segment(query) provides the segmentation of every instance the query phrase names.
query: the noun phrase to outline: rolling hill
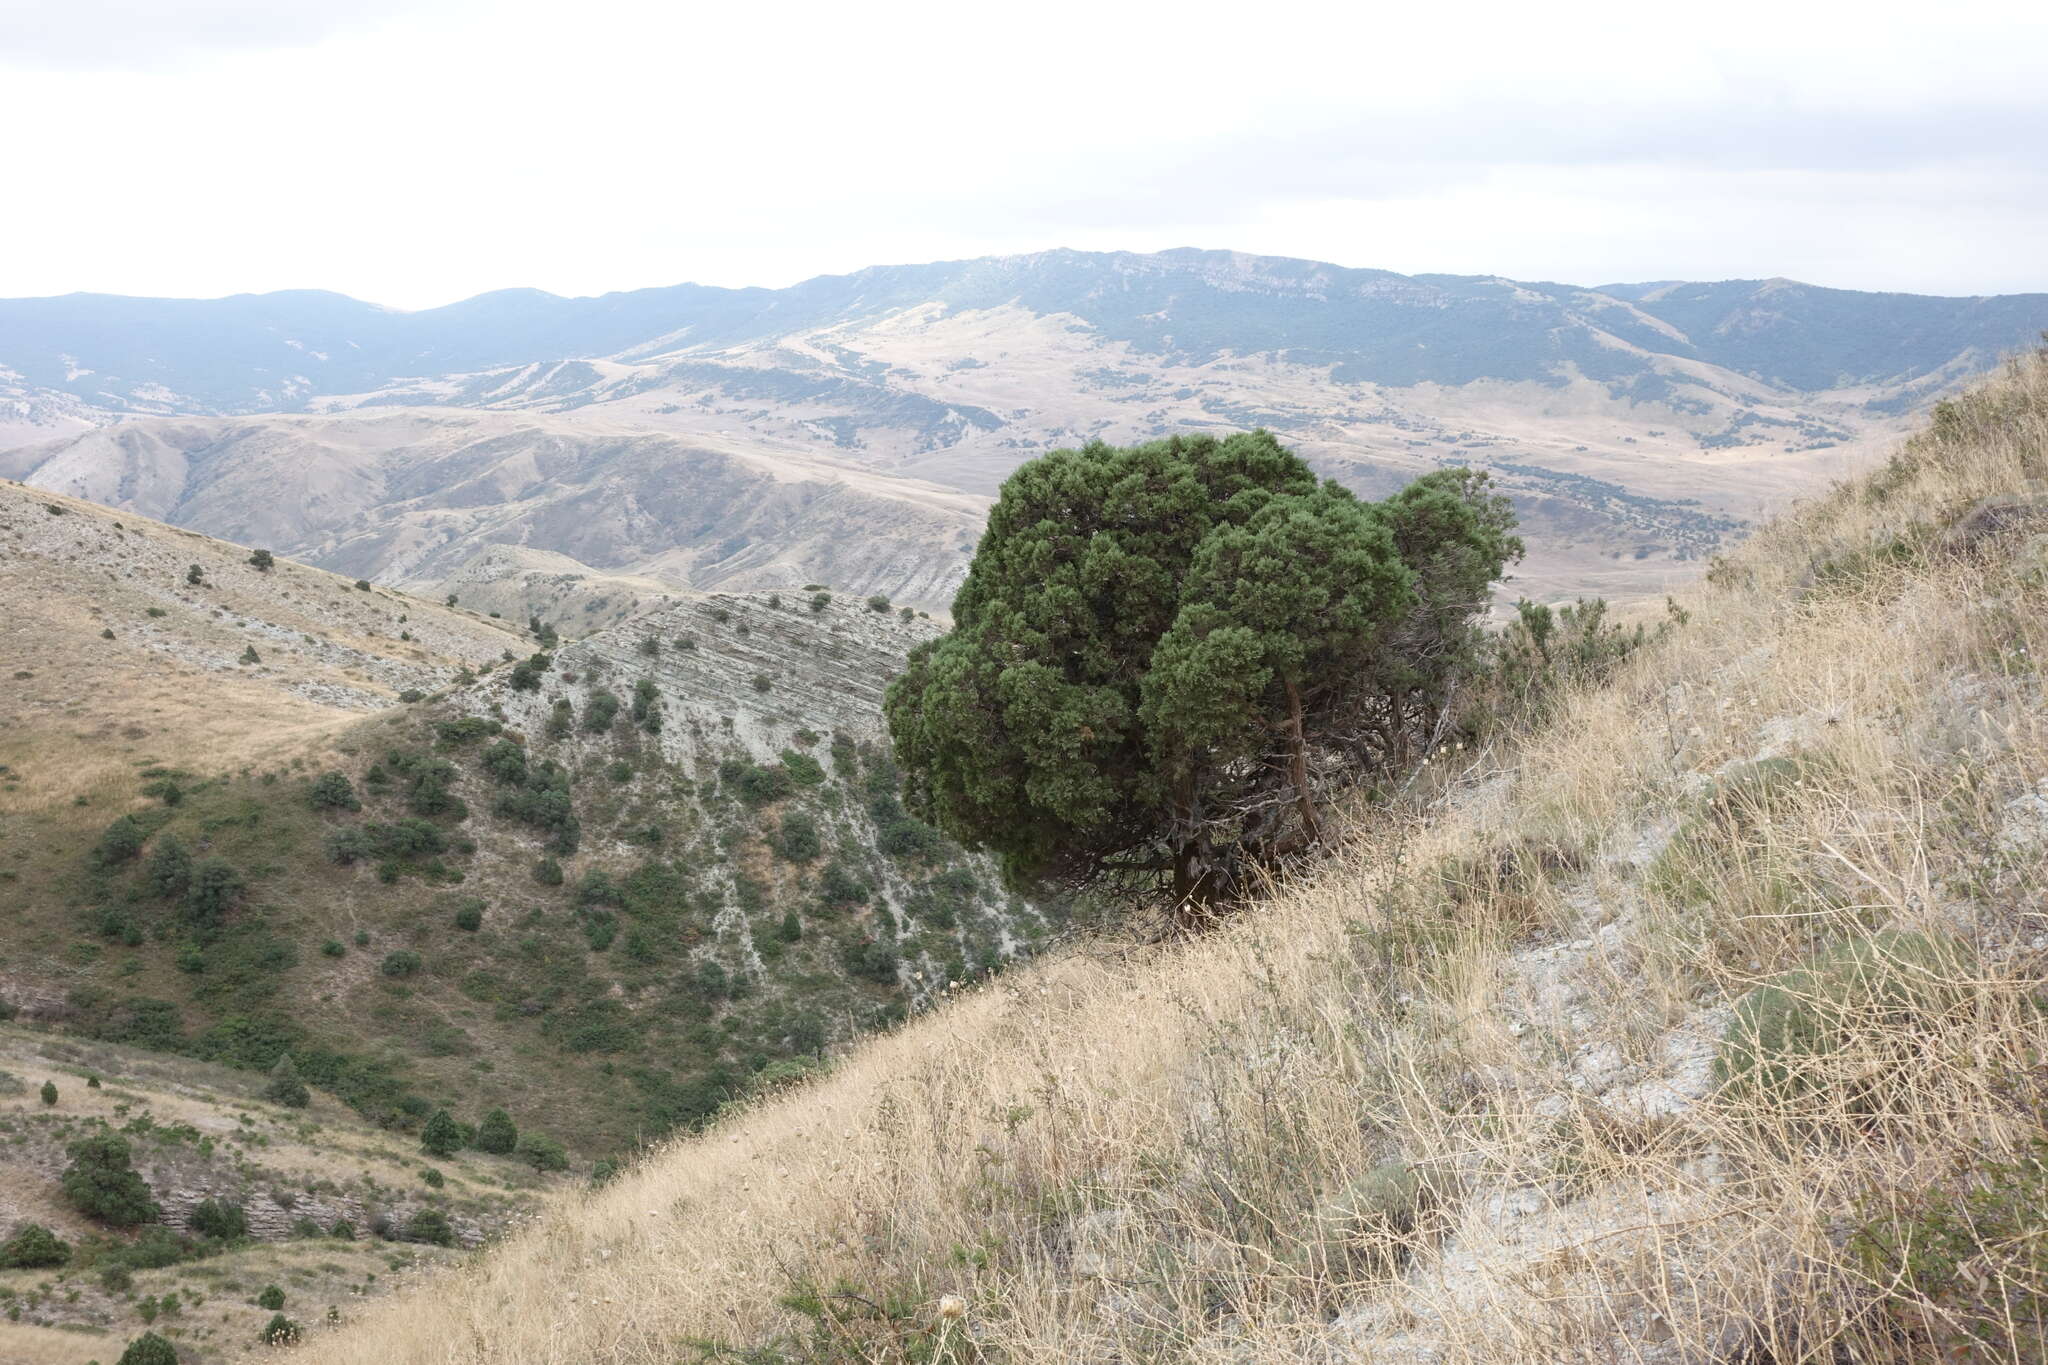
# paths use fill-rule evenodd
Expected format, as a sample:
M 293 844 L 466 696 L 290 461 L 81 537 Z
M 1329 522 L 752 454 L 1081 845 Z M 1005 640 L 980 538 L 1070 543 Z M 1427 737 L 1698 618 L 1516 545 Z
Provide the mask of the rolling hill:
M 1212 250 L 1148 254 L 1063 252 L 865 270 L 776 290 L 675 286 L 578 300 L 515 289 L 413 314 L 310 292 L 189 301 L 85 296 L 0 302 L 0 397 L 12 406 L 0 473 L 433 592 L 454 589 L 472 558 L 508 544 L 577 561 L 555 572 L 649 578 L 681 588 L 790 588 L 814 580 L 940 608 L 958 581 L 986 499 L 1024 458 L 1061 444 L 1263 424 L 1329 474 L 1372 496 L 1446 463 L 1487 465 L 1516 496 L 1531 549 L 1520 591 L 1645 596 L 1684 580 L 1740 525 L 1869 461 L 1920 408 L 2048 327 L 2048 295 L 1955 299 L 1831 290 L 1781 280 L 1584 287 L 1480 277 L 1414 276 Z

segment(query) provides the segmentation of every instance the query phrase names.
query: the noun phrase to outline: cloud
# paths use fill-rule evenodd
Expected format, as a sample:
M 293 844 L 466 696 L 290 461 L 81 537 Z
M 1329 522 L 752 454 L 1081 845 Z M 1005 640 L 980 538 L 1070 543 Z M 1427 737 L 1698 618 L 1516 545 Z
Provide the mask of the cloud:
M 161 70 L 211 55 L 308 47 L 337 34 L 370 30 L 397 16 L 415 14 L 423 7 L 417 0 L 0 0 L 0 66 L 22 69 Z M 433 8 L 450 8 L 467 0 L 443 0 Z

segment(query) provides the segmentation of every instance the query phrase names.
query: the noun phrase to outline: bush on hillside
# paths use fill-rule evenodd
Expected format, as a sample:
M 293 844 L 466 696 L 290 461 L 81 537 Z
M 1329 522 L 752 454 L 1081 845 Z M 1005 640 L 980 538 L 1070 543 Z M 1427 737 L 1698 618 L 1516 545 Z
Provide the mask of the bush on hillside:
M 275 561 L 273 553 L 268 549 L 260 548 L 253 551 L 249 558 L 247 563 L 261 572 L 268 572 L 274 568 Z
M 198 861 L 193 867 L 185 903 L 187 918 L 202 929 L 214 926 L 239 902 L 246 890 L 246 881 L 241 872 L 223 858 L 209 857 Z
M 1479 617 L 1507 563 L 1521 554 L 1510 505 L 1481 472 L 1460 467 L 1427 474 L 1378 504 L 1317 477 L 1266 432 L 1057 451 L 1019 468 L 1005 484 L 954 607 L 954 630 L 915 649 L 885 702 L 891 736 L 918 803 L 951 835 L 997 852 L 1013 882 L 1162 894 L 1182 913 L 1233 902 L 1290 858 L 1322 842 L 1329 785 L 1404 766 L 1434 729 L 1460 678 L 1478 663 Z
M 113 867 L 136 857 L 141 852 L 147 837 L 147 830 L 131 815 L 123 815 L 111 822 L 104 830 L 95 847 L 94 854 L 96 862 L 103 867 Z
M 401 978 L 415 975 L 422 969 L 422 959 L 418 953 L 407 949 L 397 949 L 387 954 L 380 965 L 381 975 L 392 978 Z
M 188 1218 L 188 1227 L 197 1235 L 222 1241 L 231 1241 L 247 1236 L 248 1226 L 245 1211 L 239 1203 L 216 1197 L 203 1200 L 193 1208 Z
M 165 832 L 153 841 L 144 871 L 145 879 L 151 893 L 161 900 L 182 900 L 191 892 L 192 858 L 185 844 L 174 834 Z
M 530 1132 L 519 1137 L 516 1153 L 538 1172 L 555 1172 L 568 1169 L 568 1162 L 566 1150 L 561 1143 L 547 1136 Z
M 46 1080 L 40 1090 L 40 1100 L 47 1107 L 53 1107 L 58 1103 L 59 1095 L 58 1090 L 53 1081 Z
M 300 1325 L 280 1312 L 272 1317 L 259 1334 L 259 1342 L 274 1347 L 289 1346 L 297 1343 L 303 1335 Z M 366 583 L 358 585 L 367 587 Z
M 0 1242 L 0 1269 L 38 1269 L 61 1267 L 69 1261 L 73 1249 L 41 1224 L 30 1223 L 23 1226 L 4 1242 Z
M 272 1069 L 263 1094 L 266 1100 L 289 1108 L 303 1108 L 309 1106 L 311 1094 L 299 1076 L 291 1052 L 283 1052 Z
M 782 814 L 774 843 L 775 851 L 786 860 L 795 863 L 806 863 L 814 860 L 822 853 L 822 842 L 815 820 L 805 812 L 790 810 Z
M 356 811 L 361 810 L 361 802 L 354 792 L 351 782 L 343 772 L 329 770 L 316 778 L 309 789 L 308 800 L 314 809 Z
M 430 1207 L 419 1209 L 409 1218 L 403 1228 L 402 1241 L 448 1247 L 454 1246 L 456 1242 L 455 1232 L 446 1215 L 439 1210 Z
M 422 1149 L 432 1155 L 445 1158 L 454 1155 L 465 1143 L 467 1135 L 446 1109 L 438 1109 L 432 1115 L 422 1131 L 420 1144 Z
M 119 1358 L 117 1365 L 179 1365 L 179 1357 L 175 1348 L 169 1340 L 153 1332 L 145 1332 L 142 1336 L 132 1340 Z
M 511 785 L 524 784 L 528 775 L 528 764 L 524 747 L 509 739 L 501 739 L 484 750 L 479 761 L 486 773 L 496 781 Z
M 538 691 L 545 676 L 552 663 L 551 657 L 545 653 L 536 653 L 528 658 L 515 664 L 509 675 L 509 686 L 515 691 Z
M 582 729 L 589 733 L 599 734 L 609 732 L 614 725 L 620 706 L 619 698 L 607 690 L 597 690 L 592 693 L 586 702 L 582 722 Z
M 508 1112 L 502 1108 L 494 1108 L 485 1114 L 478 1126 L 474 1144 L 478 1150 L 493 1154 L 506 1155 L 514 1152 L 519 1134 Z
M 161 1212 L 143 1178 L 132 1168 L 130 1146 L 125 1136 L 105 1131 L 74 1142 L 67 1149 L 71 1162 L 61 1177 L 61 1187 L 67 1199 L 81 1214 L 116 1228 L 154 1222 Z

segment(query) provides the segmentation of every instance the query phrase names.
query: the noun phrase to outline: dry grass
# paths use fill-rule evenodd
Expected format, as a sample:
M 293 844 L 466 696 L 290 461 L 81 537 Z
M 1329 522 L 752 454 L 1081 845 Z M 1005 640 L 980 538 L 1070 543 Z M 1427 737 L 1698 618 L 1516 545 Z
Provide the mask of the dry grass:
M 248 566 L 246 548 L 0 480 L 0 690 L 0 814 L 65 811 L 77 797 L 100 811 L 131 799 L 136 767 L 153 763 L 217 772 L 256 762 L 275 765 L 315 754 L 404 687 L 438 687 L 462 662 L 479 663 L 522 644 L 516 632 L 481 616 L 385 589 L 357 592 L 349 579 L 281 559 L 269 573 Z M 184 581 L 189 563 L 203 568 L 203 587 Z M 262 656 L 254 667 L 236 663 L 250 645 Z
M 1884 471 L 1765 530 L 1685 602 L 1692 619 L 1523 746 L 1507 776 L 1451 779 L 1427 809 L 1371 814 L 1341 858 L 1219 934 L 1174 950 L 1095 948 L 1011 975 L 856 1051 L 830 1077 L 660 1153 L 614 1186 L 564 1201 L 528 1233 L 307 1348 L 330 1362 L 1012 1361 L 1280 1360 L 1497 1361 L 2042 1359 L 2040 1223 L 2002 1225 L 1979 1205 L 1954 1277 L 1939 1284 L 1870 1252 L 1869 1226 L 1927 1230 L 1926 1210 L 1996 1184 L 2044 1132 L 2043 858 L 2019 801 L 2048 773 L 2048 725 L 2036 663 L 2048 649 L 2048 561 L 2016 536 L 1967 556 L 1935 551 L 1935 532 L 1983 497 L 2019 494 L 2048 471 L 2048 362 L 2035 360 L 1977 392 Z M 1967 945 L 1948 956 L 1877 955 L 1891 994 L 1776 978 L 1827 1014 L 1829 1045 L 1794 1063 L 1782 1092 L 1715 1091 L 1715 1048 L 1745 993 L 1825 948 L 1882 931 L 1916 931 Z

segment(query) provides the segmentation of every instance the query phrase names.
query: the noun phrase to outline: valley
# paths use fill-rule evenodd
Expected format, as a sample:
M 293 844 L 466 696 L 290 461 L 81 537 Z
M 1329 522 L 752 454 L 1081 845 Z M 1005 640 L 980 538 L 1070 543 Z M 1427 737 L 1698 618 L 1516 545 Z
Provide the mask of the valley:
M 0 474 L 437 596 L 488 579 L 498 608 L 549 606 L 568 577 L 633 579 L 700 591 L 786 589 L 813 580 L 943 611 L 961 578 L 989 500 L 1018 463 L 1055 446 L 1265 425 L 1330 476 L 1371 497 L 1447 464 L 1487 467 L 1515 497 L 1530 550 L 1511 591 L 1547 601 L 1590 593 L 1624 601 L 1656 596 L 1696 575 L 1715 549 L 1768 511 L 1861 468 L 1934 399 L 2030 341 L 2048 322 L 2048 295 L 1946 299 L 1822 289 L 1781 280 L 1588 288 L 1477 277 L 1409 276 L 1222 251 L 1061 252 L 866 270 L 771 291 L 678 286 L 579 300 L 511 290 L 412 315 L 313 292 L 198 301 L 81 297 L 0 302 L 0 395 L 13 415 L 0 446 Z

